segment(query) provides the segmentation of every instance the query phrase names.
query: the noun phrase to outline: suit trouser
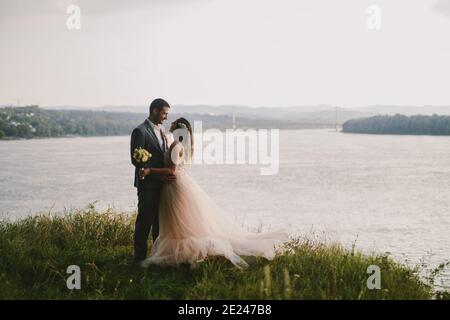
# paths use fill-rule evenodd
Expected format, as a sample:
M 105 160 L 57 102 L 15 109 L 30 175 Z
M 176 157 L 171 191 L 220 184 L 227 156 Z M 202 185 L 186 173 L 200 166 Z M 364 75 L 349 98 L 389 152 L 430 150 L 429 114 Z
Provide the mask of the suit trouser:
M 140 261 L 146 258 L 148 247 L 148 239 L 151 228 L 152 232 L 152 237 L 154 242 L 159 234 L 159 202 L 161 191 L 161 185 L 156 185 L 154 186 L 138 187 L 138 212 L 135 225 L 134 246 L 134 257 L 135 261 Z

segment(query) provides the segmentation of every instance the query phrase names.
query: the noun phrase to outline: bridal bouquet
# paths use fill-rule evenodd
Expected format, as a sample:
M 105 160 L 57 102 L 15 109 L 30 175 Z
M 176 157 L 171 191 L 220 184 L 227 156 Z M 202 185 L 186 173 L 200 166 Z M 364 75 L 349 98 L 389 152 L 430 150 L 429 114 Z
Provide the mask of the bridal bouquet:
M 133 154 L 133 158 L 139 163 L 145 163 L 153 156 L 147 150 L 140 147 L 135 149 Z
M 133 157 L 136 161 L 137 162 L 141 164 L 145 164 L 152 156 L 152 154 L 148 152 L 148 151 L 142 148 L 136 148 L 133 153 Z M 144 168 L 139 169 L 142 170 L 144 170 Z

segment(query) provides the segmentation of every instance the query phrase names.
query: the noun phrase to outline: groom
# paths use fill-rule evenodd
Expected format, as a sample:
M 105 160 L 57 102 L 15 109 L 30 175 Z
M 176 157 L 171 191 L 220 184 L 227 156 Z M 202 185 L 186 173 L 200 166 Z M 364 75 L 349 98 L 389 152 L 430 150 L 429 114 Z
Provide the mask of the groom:
M 170 110 L 170 106 L 164 99 L 156 99 L 150 104 L 149 111 L 149 117 L 141 124 L 133 130 L 131 137 L 131 159 L 132 163 L 135 167 L 135 172 L 134 185 L 137 189 L 138 201 L 138 212 L 135 225 L 134 246 L 134 261 L 137 265 L 146 258 L 148 237 L 151 229 L 153 241 L 155 241 L 159 233 L 159 221 L 158 217 L 159 201 L 162 184 L 174 180 L 176 176 L 170 175 L 161 176 L 159 175 L 152 175 L 146 176 L 142 181 L 139 177 L 139 172 L 140 168 L 164 168 L 164 153 L 168 148 L 162 124 L 167 118 Z M 148 151 L 152 155 L 146 164 L 142 164 L 137 162 L 133 157 L 134 149 L 142 148 Z

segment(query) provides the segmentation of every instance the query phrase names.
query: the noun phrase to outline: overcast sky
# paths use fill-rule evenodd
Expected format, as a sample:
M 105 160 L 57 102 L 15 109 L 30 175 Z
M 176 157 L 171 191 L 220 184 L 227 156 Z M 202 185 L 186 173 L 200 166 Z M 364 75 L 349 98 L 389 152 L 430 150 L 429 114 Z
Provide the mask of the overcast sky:
M 0 104 L 21 104 L 98 106 L 105 105 L 146 105 L 155 97 L 165 97 L 171 104 L 204 104 L 217 105 L 230 104 L 256 106 L 291 106 L 321 104 L 356 106 L 380 104 L 399 105 L 450 105 L 450 0 L 149 0 L 0 0 Z M 66 26 L 67 6 L 72 3 L 81 8 L 81 30 L 69 30 Z M 381 8 L 381 30 L 369 30 L 366 25 L 367 9 L 373 3 Z

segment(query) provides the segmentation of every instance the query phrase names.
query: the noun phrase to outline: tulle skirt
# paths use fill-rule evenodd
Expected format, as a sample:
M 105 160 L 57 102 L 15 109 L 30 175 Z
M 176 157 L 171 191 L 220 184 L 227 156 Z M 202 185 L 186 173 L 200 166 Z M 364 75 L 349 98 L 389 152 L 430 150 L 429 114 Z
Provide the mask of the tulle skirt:
M 151 264 L 175 265 L 187 263 L 194 267 L 208 256 L 223 256 L 239 268 L 248 266 L 242 256 L 260 256 L 270 259 L 274 258 L 278 248 L 288 239 L 288 232 L 283 230 L 267 233 L 252 233 L 245 230 L 223 214 L 213 201 L 197 184 L 187 173 L 181 173 L 174 182 L 163 185 L 161 195 L 159 213 L 159 236 L 152 247 L 150 256 L 141 264 L 145 267 Z

